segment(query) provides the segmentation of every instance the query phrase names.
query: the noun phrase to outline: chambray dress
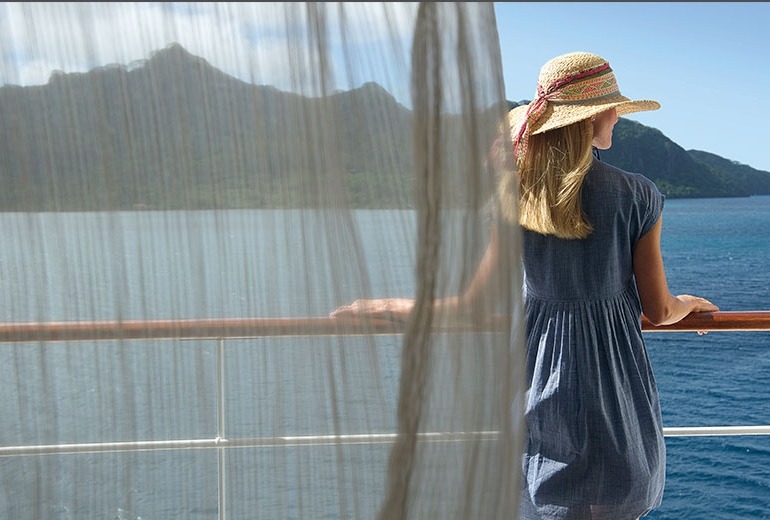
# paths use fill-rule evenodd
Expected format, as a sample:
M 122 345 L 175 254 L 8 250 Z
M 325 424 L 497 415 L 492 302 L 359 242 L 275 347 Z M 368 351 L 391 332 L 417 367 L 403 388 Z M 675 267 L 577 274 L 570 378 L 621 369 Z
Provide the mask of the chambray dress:
M 526 398 L 527 441 L 523 461 L 522 519 L 618 520 L 635 519 L 661 504 L 665 475 L 665 449 L 658 392 L 641 330 L 641 306 L 632 270 L 632 251 L 639 238 L 652 228 L 662 214 L 664 197 L 650 180 L 641 175 L 629 173 L 595 159 L 582 188 L 582 207 L 594 230 L 587 239 L 565 240 L 525 230 L 523 238 L 527 340 L 527 373 L 530 383 Z

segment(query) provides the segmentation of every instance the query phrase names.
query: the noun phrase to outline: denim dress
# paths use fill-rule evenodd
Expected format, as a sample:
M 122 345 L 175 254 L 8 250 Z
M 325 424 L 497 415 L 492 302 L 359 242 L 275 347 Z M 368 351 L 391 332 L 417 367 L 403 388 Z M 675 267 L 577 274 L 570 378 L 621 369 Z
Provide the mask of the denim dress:
M 665 448 L 658 392 L 641 329 L 641 306 L 632 269 L 632 253 L 637 242 L 661 217 L 664 198 L 652 181 L 641 175 L 629 173 L 595 159 L 582 188 L 582 208 L 594 231 L 585 239 L 561 239 L 523 230 L 527 340 L 527 373 L 526 418 L 528 436 L 523 457 L 522 519 L 555 519 L 616 520 L 635 519 L 661 504 L 665 478 Z

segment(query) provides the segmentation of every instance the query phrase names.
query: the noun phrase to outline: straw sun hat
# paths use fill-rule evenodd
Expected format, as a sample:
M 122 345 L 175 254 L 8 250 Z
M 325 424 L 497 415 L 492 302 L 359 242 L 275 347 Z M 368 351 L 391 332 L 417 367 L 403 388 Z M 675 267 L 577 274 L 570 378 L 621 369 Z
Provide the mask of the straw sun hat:
M 519 154 L 524 152 L 529 136 L 565 126 L 591 117 L 612 108 L 616 109 L 618 116 L 636 112 L 660 109 L 660 103 L 652 100 L 631 100 L 620 93 L 614 74 L 607 60 L 597 55 L 584 52 L 573 52 L 553 58 L 543 65 L 539 73 L 536 95 L 532 102 L 515 108 L 509 112 L 509 118 L 514 138 L 514 146 L 519 149 Z

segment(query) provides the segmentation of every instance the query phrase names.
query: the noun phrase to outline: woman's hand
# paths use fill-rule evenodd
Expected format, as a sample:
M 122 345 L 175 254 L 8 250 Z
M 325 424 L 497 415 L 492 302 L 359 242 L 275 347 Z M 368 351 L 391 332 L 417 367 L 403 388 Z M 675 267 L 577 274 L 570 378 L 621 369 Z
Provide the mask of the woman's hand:
M 414 300 L 405 298 L 386 298 L 382 299 L 362 299 L 356 300 L 349 305 L 339 307 L 330 314 L 330 318 L 359 317 L 365 316 L 372 318 L 377 318 L 400 322 L 406 321 L 414 305 Z
M 719 311 L 718 307 L 707 299 L 686 294 L 682 294 L 675 297 L 684 302 L 690 306 L 692 310 L 689 312 L 714 312 Z M 704 335 L 709 332 L 705 330 L 698 330 L 697 335 Z
M 686 294 L 682 294 L 675 297 L 690 306 L 690 312 L 714 312 L 719 311 L 718 307 L 707 299 Z

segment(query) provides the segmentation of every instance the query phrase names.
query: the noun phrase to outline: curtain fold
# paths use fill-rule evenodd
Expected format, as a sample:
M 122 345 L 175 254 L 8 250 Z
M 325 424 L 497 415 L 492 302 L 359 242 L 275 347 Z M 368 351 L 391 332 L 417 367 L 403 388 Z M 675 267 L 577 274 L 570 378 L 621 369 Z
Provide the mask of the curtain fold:
M 509 130 L 493 4 L 454 2 L 388 3 L 9 3 L 0 8 L 4 48 L 0 92 L 0 324 L 61 328 L 77 323 L 93 335 L 49 337 L 19 333 L 0 344 L 0 415 L 0 517 L 17 519 L 64 518 L 181 518 L 488 519 L 517 517 L 523 432 L 523 318 L 518 228 L 497 229 L 502 249 L 503 275 L 468 318 L 444 320 L 432 312 L 434 300 L 461 293 L 470 282 L 489 241 L 498 171 L 487 158 L 493 142 Z M 415 309 L 405 324 L 328 319 L 329 312 L 357 298 L 415 297 Z M 211 324 L 209 333 L 182 335 L 194 320 Z M 500 316 L 495 330 L 473 331 L 473 325 Z M 228 323 L 235 318 L 250 321 L 237 332 Z

